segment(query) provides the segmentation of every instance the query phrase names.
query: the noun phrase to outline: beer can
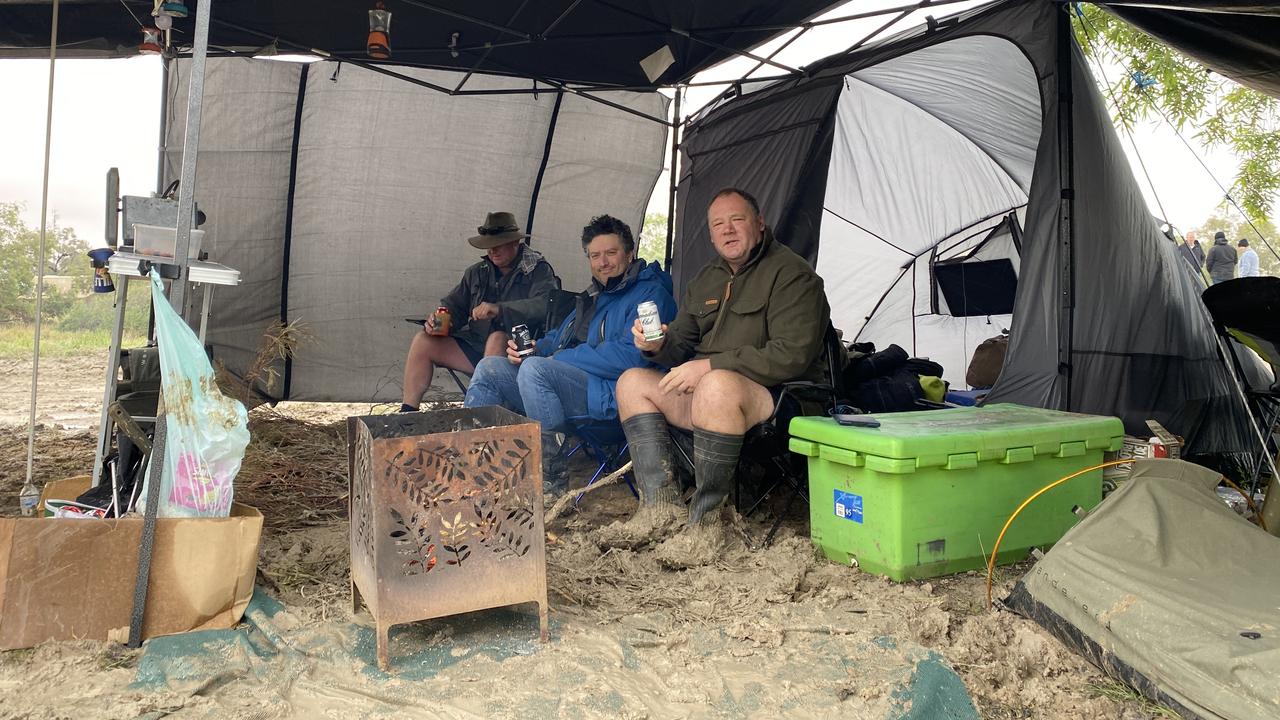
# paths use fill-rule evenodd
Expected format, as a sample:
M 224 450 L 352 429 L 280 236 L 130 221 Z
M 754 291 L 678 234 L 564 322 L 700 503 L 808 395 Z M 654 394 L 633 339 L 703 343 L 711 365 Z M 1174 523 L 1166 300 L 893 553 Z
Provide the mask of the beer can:
M 654 341 L 662 339 L 664 335 L 658 307 L 655 301 L 644 301 L 637 308 L 643 334 L 646 341 Z
M 531 334 L 526 324 L 515 325 L 511 330 L 511 336 L 516 346 L 516 354 L 521 357 L 527 356 L 533 353 L 535 349 L 535 345 Z
M 439 306 L 434 314 L 435 318 L 434 330 L 428 330 L 429 334 L 437 336 L 449 336 L 451 329 L 451 317 L 447 307 L 443 306 Z

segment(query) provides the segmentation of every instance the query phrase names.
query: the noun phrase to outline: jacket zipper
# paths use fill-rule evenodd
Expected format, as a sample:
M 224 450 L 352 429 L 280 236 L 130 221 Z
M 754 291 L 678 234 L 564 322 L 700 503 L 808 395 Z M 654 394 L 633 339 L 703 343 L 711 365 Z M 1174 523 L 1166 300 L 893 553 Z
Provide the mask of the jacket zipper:
M 737 276 L 730 276 L 726 283 L 724 295 L 720 303 L 717 316 L 707 340 L 709 345 L 713 342 L 722 326 L 727 309 L 728 302 L 731 296 L 732 286 Z

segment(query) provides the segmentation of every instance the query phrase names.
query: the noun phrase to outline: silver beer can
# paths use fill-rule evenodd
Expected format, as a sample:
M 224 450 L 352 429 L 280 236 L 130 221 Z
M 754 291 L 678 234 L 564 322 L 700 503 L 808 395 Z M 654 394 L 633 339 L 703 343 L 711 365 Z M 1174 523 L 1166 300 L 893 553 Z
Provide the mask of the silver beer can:
M 522 358 L 531 354 L 535 351 L 535 345 L 528 327 L 523 324 L 514 326 L 511 330 L 511 335 L 516 347 L 516 354 Z
M 637 308 L 642 330 L 645 340 L 650 342 L 662 339 L 664 335 L 658 307 L 655 301 L 644 301 Z

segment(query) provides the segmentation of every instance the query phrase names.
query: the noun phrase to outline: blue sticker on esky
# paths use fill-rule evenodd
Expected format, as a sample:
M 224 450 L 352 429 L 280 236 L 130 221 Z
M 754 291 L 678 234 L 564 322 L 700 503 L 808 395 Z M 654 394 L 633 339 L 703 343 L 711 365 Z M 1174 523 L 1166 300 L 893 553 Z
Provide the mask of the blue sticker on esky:
M 838 517 L 859 523 L 863 523 L 863 496 L 853 494 L 837 489 L 834 492 L 834 513 Z

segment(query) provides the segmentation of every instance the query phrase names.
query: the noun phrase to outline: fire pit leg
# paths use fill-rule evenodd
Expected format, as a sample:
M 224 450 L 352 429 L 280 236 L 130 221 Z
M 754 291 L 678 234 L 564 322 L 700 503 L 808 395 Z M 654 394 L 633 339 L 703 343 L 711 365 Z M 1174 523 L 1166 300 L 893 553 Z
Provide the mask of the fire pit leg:
M 356 584 L 354 578 L 349 578 L 350 586 L 352 609 L 352 613 L 355 614 L 361 610 L 362 604 L 362 597 Z
M 548 617 L 548 604 L 544 601 L 538 601 L 539 613 L 540 635 L 540 642 L 547 643 L 549 640 Z
M 389 670 L 390 663 L 389 658 L 389 626 L 379 622 L 376 626 L 376 637 L 377 659 L 379 669 L 385 672 Z

